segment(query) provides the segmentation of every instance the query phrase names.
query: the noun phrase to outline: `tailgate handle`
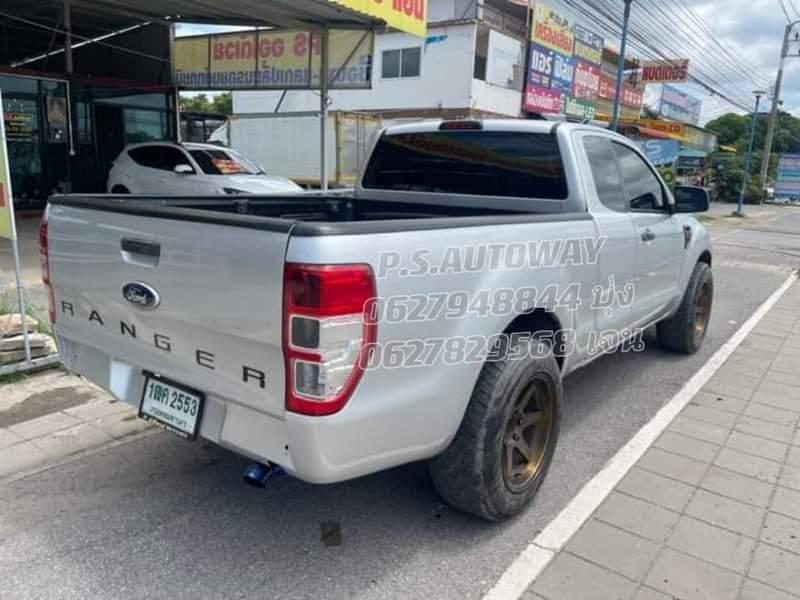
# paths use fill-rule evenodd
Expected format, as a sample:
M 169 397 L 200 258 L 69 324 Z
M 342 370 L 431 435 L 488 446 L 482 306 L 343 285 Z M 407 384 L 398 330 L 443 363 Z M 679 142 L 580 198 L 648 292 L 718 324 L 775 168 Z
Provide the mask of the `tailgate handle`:
M 124 237 L 121 241 L 121 257 L 125 262 L 139 266 L 148 267 L 152 268 L 157 266 L 160 258 L 161 247 L 159 243 L 151 242 L 144 240 L 138 240 Z
M 151 242 L 126 238 L 121 239 L 121 249 L 126 252 L 145 256 L 153 258 L 159 258 L 161 249 L 160 244 Z

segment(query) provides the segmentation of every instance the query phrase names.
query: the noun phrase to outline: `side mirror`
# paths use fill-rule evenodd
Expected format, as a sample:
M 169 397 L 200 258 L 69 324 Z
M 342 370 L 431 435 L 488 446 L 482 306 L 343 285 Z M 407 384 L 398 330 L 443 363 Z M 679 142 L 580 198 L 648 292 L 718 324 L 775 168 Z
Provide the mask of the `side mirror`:
M 173 168 L 174 173 L 181 175 L 187 175 L 194 174 L 194 169 L 190 165 L 186 164 L 178 164 Z
M 675 201 L 675 212 L 680 213 L 689 213 L 704 212 L 709 210 L 709 193 L 705 188 L 692 186 L 675 186 L 673 194 Z

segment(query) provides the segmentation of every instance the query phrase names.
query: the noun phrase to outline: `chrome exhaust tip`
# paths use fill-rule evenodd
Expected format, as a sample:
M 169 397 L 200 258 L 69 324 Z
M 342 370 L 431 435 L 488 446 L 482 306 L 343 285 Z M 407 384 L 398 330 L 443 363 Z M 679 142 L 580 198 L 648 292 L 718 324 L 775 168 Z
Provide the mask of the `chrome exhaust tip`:
M 252 462 L 245 470 L 243 474 L 243 479 L 246 484 L 258 488 L 264 488 L 270 479 L 285 472 L 280 466 L 269 463 L 266 465 L 256 462 Z

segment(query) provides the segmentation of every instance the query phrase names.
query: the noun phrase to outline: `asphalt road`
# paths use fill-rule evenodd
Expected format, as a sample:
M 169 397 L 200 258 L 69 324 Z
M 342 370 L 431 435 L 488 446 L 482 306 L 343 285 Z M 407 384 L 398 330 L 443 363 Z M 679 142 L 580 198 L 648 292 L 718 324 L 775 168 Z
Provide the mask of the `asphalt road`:
M 691 358 L 664 353 L 652 342 L 644 353 L 610 355 L 568 378 L 560 443 L 552 468 L 534 504 L 520 517 L 502 525 L 488 525 L 442 506 L 428 480 L 424 465 L 411 465 L 344 484 L 317 487 L 285 477 L 258 491 L 239 482 L 246 460 L 204 443 L 189 444 L 162 432 L 0 487 L 0 598 L 418 598 L 479 598 L 534 536 L 642 425 L 668 400 L 800 262 L 800 208 L 769 207 L 744 222 L 718 218 L 709 223 L 715 243 L 715 301 L 710 330 L 702 351 Z M 338 522 L 342 545 L 327 546 L 321 542 L 321 523 Z

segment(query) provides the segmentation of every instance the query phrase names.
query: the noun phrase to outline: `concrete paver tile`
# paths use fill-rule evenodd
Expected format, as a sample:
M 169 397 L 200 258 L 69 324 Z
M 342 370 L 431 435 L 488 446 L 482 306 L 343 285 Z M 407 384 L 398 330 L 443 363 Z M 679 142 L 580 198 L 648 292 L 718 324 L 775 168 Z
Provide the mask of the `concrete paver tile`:
M 771 483 L 776 483 L 780 474 L 781 468 L 781 464 L 777 462 L 729 448 L 723 448 L 715 459 L 714 464 L 720 467 Z
M 761 534 L 761 539 L 765 542 L 775 545 L 800 555 L 800 521 L 774 512 L 768 512 L 764 524 Z M 800 561 L 797 566 L 800 568 Z
M 771 383 L 787 384 L 796 386 L 800 386 L 800 373 L 796 372 L 791 374 L 770 370 L 765 375 L 763 381 Z
M 8 429 L 12 432 L 28 440 L 48 435 L 59 430 L 64 429 L 80 424 L 80 420 L 70 415 L 60 412 L 54 412 L 47 415 L 12 425 Z
M 533 591 L 550 600 L 584 600 L 588 595 L 606 600 L 628 600 L 633 594 L 636 588 L 636 584 L 625 578 L 606 569 L 594 565 L 568 553 L 560 553 L 550 564 L 539 577 L 533 585 Z
M 747 400 L 737 398 L 727 395 L 722 395 L 715 393 L 702 391 L 697 393 L 691 402 L 702 406 L 706 406 L 733 413 L 738 414 L 742 412 L 747 404 Z
M 786 464 L 783 468 L 779 482 L 780 485 L 794 490 L 800 491 L 800 467 L 794 465 Z
M 797 596 L 790 595 L 786 593 L 748 578 L 745 581 L 741 591 L 740 600 L 797 600 Z
M 780 442 L 769 440 L 737 431 L 733 431 L 726 442 L 726 446 L 750 454 L 773 460 L 782 462 L 788 448 L 788 444 Z
M 642 500 L 636 499 L 617 492 L 612 492 L 596 511 L 595 518 L 651 540 L 659 542 L 665 541 L 669 535 L 672 527 L 677 521 L 680 515 Z
M 635 580 L 643 578 L 659 550 L 659 544 L 642 538 L 597 520 L 592 519 L 572 538 L 566 546 L 566 550 L 594 563 Z
M 0 428 L 0 450 L 5 448 L 24 441 L 23 437 L 5 428 Z
M 734 370 L 741 374 L 753 377 L 761 377 L 766 370 L 769 369 L 772 361 L 769 359 L 761 359 L 746 357 L 740 357 L 735 354 L 725 362 L 722 368 Z
M 667 430 L 655 441 L 654 446 L 670 452 L 705 462 L 711 462 L 714 458 L 720 447 L 712 443 L 706 442 L 675 432 Z
M 786 425 L 794 425 L 800 418 L 800 413 L 789 411 L 760 403 L 755 401 L 749 403 L 745 409 L 743 414 L 762 420 L 774 422 Z
M 744 400 L 749 400 L 755 390 L 760 382 L 760 378 L 756 376 L 745 374 L 731 375 L 727 372 L 719 373 L 718 371 L 706 384 L 703 389 L 704 392 L 721 394 L 722 395 Z
M 690 516 L 754 538 L 758 538 L 764 514 L 764 509 L 700 489 L 699 488 L 686 508 L 685 513 Z
M 731 428 L 736 420 L 736 415 L 729 412 L 716 409 L 705 406 L 690 404 L 680 413 L 685 417 L 719 426 L 725 428 Z
M 791 517 L 795 519 L 800 519 L 800 491 L 793 490 L 778 486 L 775 491 L 770 507 L 771 511 Z
M 633 600 L 673 600 L 673 598 L 667 595 L 647 587 L 641 587 L 636 593 Z
M 703 476 L 707 467 L 707 463 L 670 453 L 657 448 L 650 448 L 642 457 L 638 463 L 638 467 L 648 470 L 679 480 L 692 485 L 696 485 Z
M 679 415 L 670 425 L 668 429 L 674 431 L 709 442 L 718 444 L 722 444 L 728 435 L 730 429 L 691 419 Z
M 107 442 L 111 441 L 111 437 L 86 423 L 82 423 L 73 427 L 56 432 L 48 436 L 38 438 L 32 441 L 37 447 L 53 458 L 61 458 L 80 451 L 99 446 Z
M 740 416 L 734 427 L 735 430 L 773 440 L 783 442 L 787 442 L 792 439 L 793 431 L 793 427 L 789 425 L 785 425 L 766 421 L 747 416 Z
M 31 442 L 27 441 L 0 450 L 0 477 L 4 477 L 25 470 L 33 468 L 45 463 L 48 459 L 48 456 Z
M 733 571 L 744 574 L 750 559 L 751 553 L 756 543 L 754 539 L 711 525 L 687 516 L 682 516 L 674 528 L 671 536 L 667 542 L 667 546 Z
M 92 421 L 110 415 L 127 412 L 134 414 L 137 410 L 128 404 L 120 401 L 112 402 L 103 399 L 94 401 L 75 407 L 62 411 L 83 421 Z
M 748 577 L 785 591 L 793 593 L 800 589 L 800 556 L 783 549 L 761 543 L 756 549 Z
M 701 482 L 700 487 L 706 490 L 753 505 L 766 508 L 769 502 L 774 485 L 727 470 L 712 466 Z
M 101 418 L 89 422 L 90 425 L 98 429 L 113 438 L 117 439 L 143 431 L 154 426 L 139 418 L 134 411 L 130 413 L 126 411 L 108 415 Z
M 658 557 L 646 580 L 646 584 L 681 600 L 735 600 L 737 595 L 741 580 L 741 576 L 701 560 L 667 548 Z
M 634 467 L 617 486 L 617 490 L 676 512 L 682 512 L 691 498 L 694 488 L 681 482 L 647 471 Z

